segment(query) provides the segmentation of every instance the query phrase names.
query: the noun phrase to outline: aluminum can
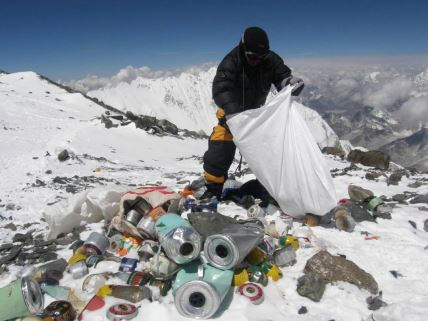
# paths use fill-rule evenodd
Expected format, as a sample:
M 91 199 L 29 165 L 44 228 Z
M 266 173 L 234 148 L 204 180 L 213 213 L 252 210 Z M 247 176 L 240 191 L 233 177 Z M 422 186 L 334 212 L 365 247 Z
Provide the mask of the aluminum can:
M 136 226 L 143 216 L 143 214 L 138 211 L 131 209 L 126 215 L 126 221 L 127 221 L 133 225 Z
M 44 315 L 50 316 L 50 320 L 57 321 L 74 321 L 76 317 L 76 312 L 70 302 L 66 301 L 55 301 L 51 303 L 44 309 Z
M 204 253 L 206 258 L 211 265 L 217 268 L 225 270 L 231 269 L 241 263 L 247 255 L 263 241 L 264 236 L 264 232 L 259 226 L 239 224 L 226 226 L 221 233 L 212 235 L 206 239 L 204 247 Z
M 250 218 L 254 218 L 263 217 L 267 214 L 266 213 L 259 205 L 255 204 L 256 205 L 252 205 L 247 211 L 247 216 Z
M 280 267 L 290 266 L 296 263 L 296 254 L 291 245 L 289 245 L 278 249 L 274 251 L 273 256 L 275 264 L 279 266 Z
M 156 232 L 155 231 L 155 226 L 156 222 L 149 216 L 145 216 L 138 222 L 137 227 L 136 225 L 138 231 L 144 236 L 149 239 L 155 239 Z
M 88 268 L 85 261 L 80 261 L 68 267 L 68 271 L 71 275 L 72 274 L 73 279 L 79 279 L 88 274 L 89 272 Z
M 84 243 L 83 247 L 84 246 L 88 255 L 91 254 L 95 254 L 100 255 L 104 254 L 107 249 L 109 248 L 110 244 L 110 242 L 108 238 L 102 234 L 96 232 L 92 232 Z
M 0 320 L 7 320 L 42 313 L 44 302 L 44 297 L 38 284 L 30 278 L 24 277 L 25 278 L 19 279 L 0 289 Z
M 238 288 L 238 292 L 242 295 L 249 299 L 252 304 L 256 305 L 261 304 L 264 300 L 264 296 L 262 288 L 257 284 L 255 283 L 250 282 L 242 285 Z

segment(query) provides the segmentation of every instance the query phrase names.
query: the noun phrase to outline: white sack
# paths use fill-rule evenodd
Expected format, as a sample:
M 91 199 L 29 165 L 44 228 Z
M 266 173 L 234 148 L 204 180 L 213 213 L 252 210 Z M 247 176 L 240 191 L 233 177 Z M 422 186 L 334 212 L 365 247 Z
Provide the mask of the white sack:
M 101 221 L 103 219 L 110 220 L 119 212 L 119 204 L 123 191 L 109 190 L 102 188 L 95 188 L 95 189 L 81 193 L 70 198 L 51 207 L 47 208 L 43 214 L 49 226 L 47 238 L 50 239 L 56 238 L 60 233 L 68 233 L 78 226 L 88 223 L 93 223 Z
M 336 196 L 332 179 L 324 158 L 317 145 L 315 140 L 305 122 L 292 102 L 291 95 L 291 88 L 287 87 L 263 107 L 242 112 L 228 120 L 227 123 L 234 137 L 233 141 L 236 145 L 251 169 L 256 176 L 278 203 L 284 212 L 296 218 L 302 218 L 306 212 L 320 215 L 324 215 L 336 205 Z

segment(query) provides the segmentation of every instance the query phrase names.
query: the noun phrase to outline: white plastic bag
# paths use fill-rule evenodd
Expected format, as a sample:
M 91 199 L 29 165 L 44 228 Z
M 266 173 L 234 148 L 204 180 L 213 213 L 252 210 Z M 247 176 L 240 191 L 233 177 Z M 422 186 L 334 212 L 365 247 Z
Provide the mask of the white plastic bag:
M 263 107 L 242 112 L 228 120 L 227 123 L 234 137 L 234 142 L 256 176 L 278 203 L 284 212 L 296 218 L 302 218 L 306 212 L 319 215 L 323 215 L 336 205 L 336 196 L 332 179 L 324 158 L 315 141 L 309 129 L 293 104 L 291 98 L 291 88 L 287 87 Z

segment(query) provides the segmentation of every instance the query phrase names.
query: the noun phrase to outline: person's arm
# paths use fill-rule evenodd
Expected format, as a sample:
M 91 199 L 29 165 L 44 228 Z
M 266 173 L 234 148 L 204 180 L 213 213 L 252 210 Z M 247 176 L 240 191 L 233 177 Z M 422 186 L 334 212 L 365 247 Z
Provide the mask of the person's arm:
M 304 83 L 302 79 L 297 77 L 293 76 L 290 68 L 284 64 L 283 59 L 279 56 L 273 52 L 273 58 L 274 78 L 273 83 L 279 92 L 281 90 L 288 85 L 294 86 L 292 93 L 293 96 L 298 96 L 304 88 Z
M 233 59 L 232 55 L 227 55 L 223 60 L 218 67 L 216 74 L 213 81 L 212 94 L 213 92 L 213 98 L 217 106 L 224 109 L 226 115 L 237 113 L 241 111 L 241 107 L 239 104 L 239 98 L 236 86 L 237 76 L 238 78 L 238 72 L 236 64 Z

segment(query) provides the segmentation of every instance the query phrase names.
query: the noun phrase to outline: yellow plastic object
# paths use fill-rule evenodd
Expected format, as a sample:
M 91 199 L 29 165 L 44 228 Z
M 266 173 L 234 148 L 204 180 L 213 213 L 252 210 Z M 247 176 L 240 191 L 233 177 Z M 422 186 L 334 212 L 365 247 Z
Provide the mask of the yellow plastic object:
M 266 256 L 264 252 L 258 248 L 257 247 L 251 251 L 246 258 L 246 260 L 249 264 L 253 265 L 257 265 L 261 263 L 262 261 L 266 259 Z
M 287 235 L 285 236 L 281 236 L 279 240 L 279 245 L 283 247 L 288 245 L 292 247 L 294 251 L 297 251 L 299 248 L 299 242 L 297 238 L 292 235 Z
M 236 270 L 233 277 L 232 284 L 234 286 L 238 287 L 245 283 L 249 281 L 249 277 L 248 272 L 246 269 L 242 269 L 240 270 Z
M 280 269 L 277 265 L 272 265 L 272 266 L 267 273 L 267 276 L 271 278 L 274 281 L 278 281 L 281 277 L 282 279 L 282 273 Z
M 102 298 L 104 298 L 112 294 L 112 289 L 110 285 L 103 285 L 98 291 L 96 295 Z
M 77 251 L 76 252 L 68 261 L 68 264 L 71 265 L 72 265 L 80 261 L 86 260 L 87 256 L 86 254 L 82 254 Z

